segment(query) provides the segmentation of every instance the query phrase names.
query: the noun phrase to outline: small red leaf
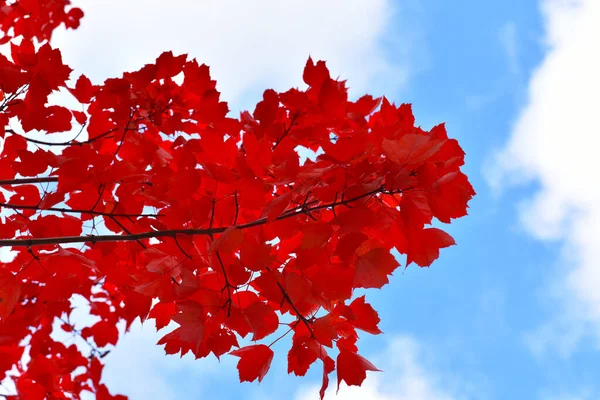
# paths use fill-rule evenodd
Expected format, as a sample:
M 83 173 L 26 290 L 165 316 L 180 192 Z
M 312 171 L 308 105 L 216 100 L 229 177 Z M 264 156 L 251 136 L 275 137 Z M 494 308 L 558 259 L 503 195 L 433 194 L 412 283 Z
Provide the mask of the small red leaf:
M 4 270 L 0 270 L 0 321 L 4 321 L 12 312 L 20 297 L 21 289 L 21 282 L 15 278 L 15 277 L 11 272 Z
M 82 336 L 87 337 L 92 336 L 95 342 L 99 347 L 103 347 L 109 344 L 115 345 L 118 340 L 118 331 L 117 326 L 106 321 L 99 321 L 94 325 L 90 328 L 84 328 L 82 331 Z
M 345 381 L 348 386 L 360 386 L 366 378 L 366 371 L 380 371 L 369 361 L 358 354 L 353 352 L 343 350 L 338 354 L 337 360 L 338 392 L 341 381 Z
M 242 229 L 238 229 L 234 227 L 229 227 L 224 231 L 222 235 L 213 242 L 210 247 L 210 251 L 216 252 L 217 251 L 228 252 L 226 253 L 232 252 L 237 249 L 244 239 L 244 232 Z
M 304 68 L 303 79 L 306 84 L 312 87 L 320 87 L 325 80 L 330 78 L 329 72 L 324 61 L 319 61 L 315 64 L 310 56 Z
M 349 321 L 351 324 L 357 328 L 372 334 L 379 334 L 383 332 L 377 326 L 380 321 L 378 314 L 370 304 L 366 303 L 364 294 L 363 296 L 356 298 L 349 306 L 355 318 Z
M 149 318 L 154 318 L 156 322 L 156 329 L 159 330 L 168 325 L 171 320 L 171 317 L 177 312 L 175 303 L 171 302 L 172 303 L 159 303 L 155 305 L 152 309 L 149 314 Z
M 265 208 L 263 213 L 263 217 L 267 217 L 268 222 L 271 222 L 277 219 L 287 208 L 291 201 L 292 193 L 288 192 L 273 199 Z
M 81 75 L 78 79 L 76 83 L 75 88 L 69 90 L 77 100 L 81 103 L 85 104 L 89 103 L 95 92 L 94 87 L 89 79 L 85 76 Z
M 399 265 L 396 259 L 391 255 L 389 251 L 384 248 L 375 248 L 358 257 L 356 264 L 355 279 L 354 279 L 356 287 L 371 288 L 380 288 L 389 282 L 388 277 Z
M 255 302 L 244 310 L 244 315 L 254 334 L 252 340 L 256 341 L 261 339 L 276 331 L 279 325 L 279 320 L 273 308 L 262 302 Z
M 76 120 L 79 124 L 83 124 L 86 123 L 87 119 L 87 115 L 83 112 L 79 111 L 72 111 L 72 113 Z
M 439 249 L 449 247 L 456 244 L 453 238 L 448 233 L 436 228 L 429 228 L 414 234 L 411 238 L 407 255 L 407 265 L 414 262 L 423 267 L 430 266 L 439 256 Z
M 240 383 L 246 381 L 251 382 L 257 379 L 260 383 L 269 369 L 274 355 L 273 351 L 265 345 L 257 345 L 247 346 L 231 352 L 229 354 L 240 357 L 237 367 L 239 372 Z
M 436 153 L 444 144 L 444 140 L 431 139 L 428 135 L 416 134 L 407 134 L 396 140 L 383 139 L 382 144 L 384 152 L 389 159 L 395 163 L 404 166 L 411 164 L 420 164 Z
M 302 241 L 301 248 L 304 249 L 318 248 L 323 246 L 330 238 L 333 232 L 333 231 L 329 223 L 325 222 L 315 222 L 305 225 L 302 229 L 303 235 Z

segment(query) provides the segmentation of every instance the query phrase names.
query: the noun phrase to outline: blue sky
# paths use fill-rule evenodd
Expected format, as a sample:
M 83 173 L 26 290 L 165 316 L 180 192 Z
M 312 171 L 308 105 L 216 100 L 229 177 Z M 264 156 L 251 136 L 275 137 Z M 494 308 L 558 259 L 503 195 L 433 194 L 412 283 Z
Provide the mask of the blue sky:
M 347 78 L 354 96 L 366 92 L 386 95 L 396 103 L 411 102 L 418 124 L 428 128 L 445 120 L 450 136 L 457 138 L 467 153 L 466 171 L 479 195 L 471 203 L 470 215 L 447 228 L 459 244 L 442 252 L 441 258 L 428 269 L 400 268 L 386 288 L 366 293 L 368 299 L 379 310 L 385 335 L 361 338 L 362 352 L 386 372 L 369 375 L 365 388 L 339 391 L 341 400 L 410 400 L 503 399 L 584 400 L 600 398 L 600 386 L 597 382 L 600 330 L 600 274 L 593 263 L 600 247 L 600 197 L 591 163 L 599 141 L 593 134 L 594 96 L 600 90 L 597 45 L 592 42 L 600 24 L 600 2 L 593 0 L 527 0 L 483 1 L 402 0 L 294 1 L 190 1 L 127 0 L 81 1 L 86 15 L 79 32 L 58 33 L 57 41 L 70 65 L 97 81 L 151 61 L 163 50 L 188 53 L 209 64 L 231 109 L 252 108 L 264 88 L 284 89 L 301 84 L 301 70 L 308 55 L 327 60 L 334 74 Z M 161 349 L 153 346 L 158 337 L 150 324 L 135 328 L 107 359 L 106 381 L 115 391 L 130 395 L 132 399 L 269 398 L 315 399 L 321 372 L 317 367 L 304 378 L 289 377 L 285 372 L 285 353 L 290 344 L 283 339 L 270 373 L 260 385 L 238 383 L 234 357 L 197 361 L 164 356 Z

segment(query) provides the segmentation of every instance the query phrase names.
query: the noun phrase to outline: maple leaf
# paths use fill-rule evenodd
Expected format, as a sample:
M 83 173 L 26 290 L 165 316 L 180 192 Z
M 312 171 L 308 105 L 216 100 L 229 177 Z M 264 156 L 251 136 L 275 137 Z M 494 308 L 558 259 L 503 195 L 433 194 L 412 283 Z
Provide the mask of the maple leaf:
M 263 212 L 263 216 L 266 216 L 268 221 L 271 222 L 278 218 L 286 209 L 291 202 L 292 194 L 291 192 L 288 192 L 276 197 L 265 207 Z
M 356 264 L 356 268 L 354 280 L 356 287 L 373 288 L 380 288 L 389 282 L 388 277 L 399 265 L 396 259 L 391 255 L 389 251 L 384 248 L 375 248 L 358 257 Z
M 109 344 L 115 345 L 118 340 L 118 330 L 116 326 L 108 322 L 103 320 L 98 322 L 91 327 L 82 329 L 82 337 L 93 337 L 94 341 L 99 347 L 103 347 Z
M 320 390 L 319 389 L 320 400 L 324 400 L 325 393 L 329 385 L 329 374 L 335 370 L 335 363 L 333 359 L 327 356 L 322 357 L 323 363 L 323 369 L 322 384 Z
M 304 82 L 308 85 L 316 88 L 320 87 L 323 82 L 324 82 L 331 77 L 324 61 L 319 61 L 315 64 L 310 56 L 304 68 L 303 77 Z
M 19 300 L 21 291 L 21 283 L 11 272 L 1 269 L 0 270 L 0 322 L 4 321 L 11 313 Z
M 431 209 L 437 218 L 442 222 L 448 223 L 454 218 L 458 218 L 467 215 L 467 204 L 470 199 L 476 193 L 465 175 L 459 172 L 449 172 L 434 182 L 431 189 L 428 193 L 428 199 Z
M 187 57 L 186 55 L 182 55 L 175 57 L 171 51 L 169 51 L 161 54 L 156 61 L 156 79 L 161 79 L 174 77 L 182 71 L 185 62 Z
M 329 315 L 325 315 L 325 316 L 318 318 L 314 321 L 312 330 L 315 337 L 321 344 L 328 347 L 332 347 L 334 340 L 338 338 L 338 334 L 335 329 L 333 325 L 337 322 Z
M 276 331 L 279 326 L 279 320 L 274 310 L 266 304 L 261 302 L 255 302 L 243 311 L 246 319 L 252 330 L 253 334 L 252 340 L 256 341 L 261 339 Z
M 333 232 L 333 231 L 329 223 L 325 222 L 315 222 L 305 225 L 302 229 L 303 235 L 301 247 L 302 249 L 306 249 L 317 248 L 323 246 L 330 238 Z
M 81 103 L 85 104 L 90 102 L 95 93 L 95 89 L 90 80 L 85 75 L 81 75 L 78 79 L 76 83 L 74 88 L 70 89 L 69 90 L 77 100 Z
M 357 298 L 350 304 L 349 308 L 352 314 L 349 322 L 357 328 L 372 334 L 379 334 L 383 332 L 377 326 L 380 321 L 379 317 L 377 313 L 370 304 L 366 303 L 364 294 L 363 296 Z
M 159 303 L 154 306 L 150 312 L 149 318 L 154 318 L 156 322 L 156 329 L 159 330 L 168 325 L 171 320 L 172 316 L 176 314 L 176 304 L 172 302 L 170 303 Z
M 237 367 L 239 372 L 240 381 L 242 382 L 246 381 L 251 382 L 257 379 L 260 383 L 269 369 L 274 355 L 273 351 L 265 345 L 255 345 L 247 346 L 231 352 L 229 354 L 240 357 Z
M 411 240 L 409 246 L 409 250 L 407 254 L 407 264 L 414 262 L 423 267 L 431 265 L 439 256 L 439 249 L 455 245 L 454 239 L 448 233 L 436 228 L 427 228 L 411 236 Z
M 293 344 L 288 353 L 288 373 L 293 373 L 298 376 L 304 376 L 312 364 L 318 359 L 319 351 L 319 346 L 313 339 L 300 337 L 300 339 L 293 340 Z
M 192 302 L 178 304 L 181 312 L 173 316 L 172 320 L 180 325 L 180 326 L 176 331 L 181 340 L 188 343 L 193 346 L 194 351 L 198 352 L 204 339 L 205 331 L 205 322 L 203 318 L 202 309 L 200 305 Z
M 46 216 L 40 217 L 29 223 L 29 229 L 31 233 L 37 236 L 76 236 L 82 233 L 82 221 L 79 219 L 69 215 L 61 217 L 54 215 L 48 215 Z
M 231 252 L 237 249 L 244 239 L 244 231 L 240 229 L 233 227 L 229 227 L 221 236 L 212 243 L 209 250 L 214 252 L 218 251 L 227 252 Z
M 338 390 L 342 381 L 343 381 L 350 386 L 360 386 L 366 378 L 366 371 L 380 371 L 371 362 L 354 352 L 342 350 L 338 355 L 336 363 L 337 364 Z
M 441 148 L 444 143 L 442 140 L 431 139 L 429 136 L 417 134 L 407 134 L 396 140 L 391 140 L 384 138 L 382 142 L 382 146 L 385 154 L 393 162 L 402 166 L 420 164 L 432 156 Z
M 17 390 L 19 397 L 28 400 L 43 400 L 47 398 L 46 393 L 47 395 L 46 389 L 41 385 L 30 379 L 22 378 L 17 381 Z
M 240 259 L 244 266 L 252 271 L 261 271 L 266 265 L 270 265 L 273 261 L 274 257 L 272 254 L 272 246 L 268 245 L 268 244 L 256 241 L 247 240 L 242 243 L 240 250 Z
M 400 204 L 400 212 L 406 226 L 407 225 L 419 229 L 426 224 L 430 223 L 433 217 L 433 213 L 426 194 L 418 192 L 411 192 L 409 191 L 401 197 Z
M 87 116 L 84 112 L 76 111 L 72 111 L 72 113 L 78 123 L 82 124 L 82 125 L 86 123 L 87 121 Z
M 125 396 L 121 395 L 111 395 L 107 387 L 103 384 L 98 384 L 97 387 L 96 393 L 96 398 L 99 400 L 125 400 L 129 399 Z

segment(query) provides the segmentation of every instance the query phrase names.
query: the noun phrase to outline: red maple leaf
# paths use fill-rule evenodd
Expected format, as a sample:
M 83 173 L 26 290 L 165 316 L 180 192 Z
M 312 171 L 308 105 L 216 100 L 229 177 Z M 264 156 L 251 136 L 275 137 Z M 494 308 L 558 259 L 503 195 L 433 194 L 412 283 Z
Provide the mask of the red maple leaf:
M 21 282 L 15 278 L 13 274 L 8 271 L 0 269 L 0 321 L 4 321 L 11 313 L 19 300 L 21 292 Z
M 337 358 L 338 392 L 341 382 L 343 381 L 350 386 L 360 386 L 366 378 L 366 371 L 380 371 L 371 362 L 354 352 L 341 350 Z
M 239 373 L 240 381 L 246 381 L 251 382 L 257 379 L 260 383 L 269 369 L 274 355 L 273 351 L 268 347 L 264 345 L 250 345 L 231 352 L 230 354 L 241 358 L 237 366 Z

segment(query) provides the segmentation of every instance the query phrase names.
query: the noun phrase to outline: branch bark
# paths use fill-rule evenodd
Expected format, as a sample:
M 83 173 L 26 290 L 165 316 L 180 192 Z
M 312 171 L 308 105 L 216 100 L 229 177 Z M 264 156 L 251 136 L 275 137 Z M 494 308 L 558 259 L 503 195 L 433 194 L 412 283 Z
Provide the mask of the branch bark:
M 16 210 L 25 210 L 48 211 L 60 212 L 64 213 L 85 214 L 100 216 L 115 217 L 133 218 L 144 217 L 155 217 L 165 216 L 161 214 L 144 214 L 146 213 L 139 214 L 117 213 L 97 211 L 92 210 L 55 207 L 42 208 L 38 206 L 26 205 L 18 205 L 7 203 L 0 203 L 0 208 L 6 208 Z
M 51 177 L 24 178 L 20 178 L 8 180 L 0 180 L 0 186 L 17 185 L 28 184 L 45 183 L 54 182 L 58 182 L 58 177 L 49 176 Z
M 37 238 L 8 239 L 0 240 L 0 247 L 27 247 L 58 244 L 79 243 L 90 243 L 124 241 L 136 241 L 144 239 L 166 237 L 170 237 L 174 238 L 178 235 L 211 235 L 221 233 L 231 226 L 225 226 L 223 227 L 214 227 L 195 229 L 175 229 L 145 232 L 133 234 L 117 235 L 98 235 Z M 391 194 L 403 192 L 401 190 L 392 192 L 386 191 L 383 185 L 376 189 L 350 199 L 346 199 L 318 205 L 311 207 L 298 207 L 286 211 L 275 219 L 279 220 L 324 209 L 336 207 L 342 205 L 348 206 L 350 204 L 366 197 L 375 195 L 379 193 Z M 268 222 L 267 218 L 265 217 L 250 222 L 238 225 L 232 225 L 238 229 L 245 229 L 262 225 Z

